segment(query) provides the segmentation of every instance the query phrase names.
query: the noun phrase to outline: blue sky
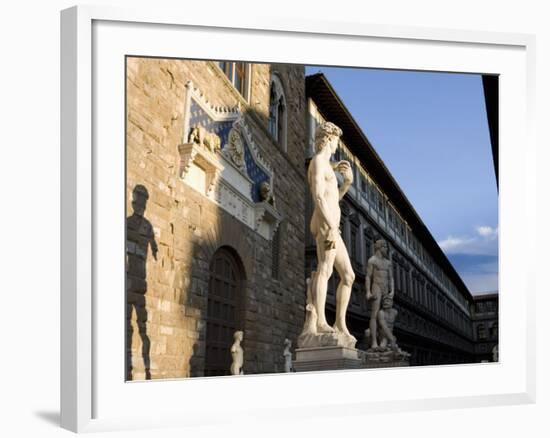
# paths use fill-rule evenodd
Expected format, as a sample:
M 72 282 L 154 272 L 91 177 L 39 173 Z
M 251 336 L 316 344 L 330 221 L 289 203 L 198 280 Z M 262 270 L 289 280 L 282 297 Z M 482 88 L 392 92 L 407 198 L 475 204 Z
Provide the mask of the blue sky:
M 414 207 L 473 294 L 498 290 L 498 196 L 492 158 L 481 76 L 466 74 L 318 67 L 306 67 L 306 74 L 323 72 L 358 123 Z

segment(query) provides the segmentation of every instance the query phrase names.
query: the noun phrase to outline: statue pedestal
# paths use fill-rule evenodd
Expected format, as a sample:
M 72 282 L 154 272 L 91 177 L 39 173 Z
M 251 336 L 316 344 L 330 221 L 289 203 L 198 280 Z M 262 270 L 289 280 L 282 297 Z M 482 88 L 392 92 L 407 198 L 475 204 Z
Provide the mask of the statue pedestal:
M 363 368 L 371 369 L 380 368 L 404 367 L 406 367 L 411 366 L 408 360 L 405 361 L 400 361 L 378 362 L 370 362 L 368 361 L 364 363 Z
M 307 371 L 320 371 L 331 370 L 354 369 L 358 369 L 363 367 L 363 362 L 360 358 L 357 349 L 344 346 L 319 346 L 321 347 L 300 348 L 296 349 L 296 360 L 292 363 L 296 372 Z
M 396 351 L 389 349 L 381 350 L 383 351 L 370 349 L 363 353 L 363 368 L 384 368 L 393 367 L 410 366 L 409 357 L 410 359 L 410 354 L 399 349 Z
M 305 329 L 298 338 L 298 347 L 296 350 L 296 359 L 293 364 L 295 371 L 312 371 L 335 370 L 361 368 L 363 362 L 355 346 L 357 341 L 355 337 L 341 332 L 317 333 L 312 330 Z M 313 325 L 306 320 L 306 328 Z
M 303 349 L 323 347 L 344 347 L 354 349 L 357 342 L 355 337 L 338 332 L 324 333 L 312 333 L 304 332 L 298 338 L 298 348 Z

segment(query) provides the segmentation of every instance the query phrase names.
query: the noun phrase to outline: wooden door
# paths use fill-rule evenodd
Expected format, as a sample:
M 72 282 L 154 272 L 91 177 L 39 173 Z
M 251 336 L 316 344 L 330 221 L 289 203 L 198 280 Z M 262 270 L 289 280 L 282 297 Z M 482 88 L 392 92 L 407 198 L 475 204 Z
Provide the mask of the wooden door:
M 233 342 L 233 335 L 236 330 L 243 330 L 240 320 L 241 302 L 241 290 L 244 280 L 235 257 L 229 249 L 221 248 L 214 255 L 210 265 L 210 277 L 208 297 L 206 328 L 205 376 L 230 375 L 231 356 L 230 349 Z

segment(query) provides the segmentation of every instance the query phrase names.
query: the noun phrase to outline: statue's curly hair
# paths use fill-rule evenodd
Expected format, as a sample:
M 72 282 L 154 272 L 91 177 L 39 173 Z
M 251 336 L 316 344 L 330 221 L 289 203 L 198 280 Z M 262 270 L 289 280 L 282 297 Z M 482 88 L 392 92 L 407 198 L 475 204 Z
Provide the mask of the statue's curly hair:
M 331 137 L 335 136 L 340 137 L 342 134 L 342 130 L 337 126 L 331 122 L 327 122 L 329 121 L 323 123 L 317 128 L 315 136 L 315 148 L 317 152 L 322 149 L 330 139 Z
M 377 238 L 375 241 L 375 249 L 377 249 L 379 248 L 383 245 L 387 246 L 389 250 L 389 246 L 385 239 L 379 238 Z

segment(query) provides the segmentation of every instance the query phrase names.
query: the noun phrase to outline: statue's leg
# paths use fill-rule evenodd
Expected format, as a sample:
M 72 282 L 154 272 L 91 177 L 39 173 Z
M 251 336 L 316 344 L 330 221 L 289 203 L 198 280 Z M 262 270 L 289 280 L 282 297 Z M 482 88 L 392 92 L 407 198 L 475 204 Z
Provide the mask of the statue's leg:
M 319 234 L 316 239 L 317 243 L 317 249 L 318 265 L 316 273 L 312 279 L 312 296 L 317 315 L 317 331 L 320 333 L 329 333 L 335 330 L 327 323 L 325 311 L 326 297 L 329 279 L 332 274 L 336 250 L 332 249 L 327 251 L 324 246 L 325 245 L 324 238 Z
M 377 328 L 377 318 L 380 308 L 380 298 L 381 294 L 379 286 L 375 283 L 373 285 L 371 290 L 375 298 L 371 302 L 371 310 L 369 326 L 371 334 L 371 348 L 378 348 L 377 335 L 378 335 Z
M 347 328 L 346 321 L 346 313 L 350 298 L 355 275 L 344 243 L 340 235 L 336 243 L 336 253 L 334 265 L 339 275 L 340 279 L 336 295 L 336 312 L 335 329 L 341 332 L 351 336 Z
M 386 316 L 385 311 L 381 309 L 378 313 L 378 323 L 380 330 L 382 339 L 380 343 L 380 347 L 385 348 L 389 342 L 392 347 L 395 340 L 393 335 L 387 325 L 385 320 Z

